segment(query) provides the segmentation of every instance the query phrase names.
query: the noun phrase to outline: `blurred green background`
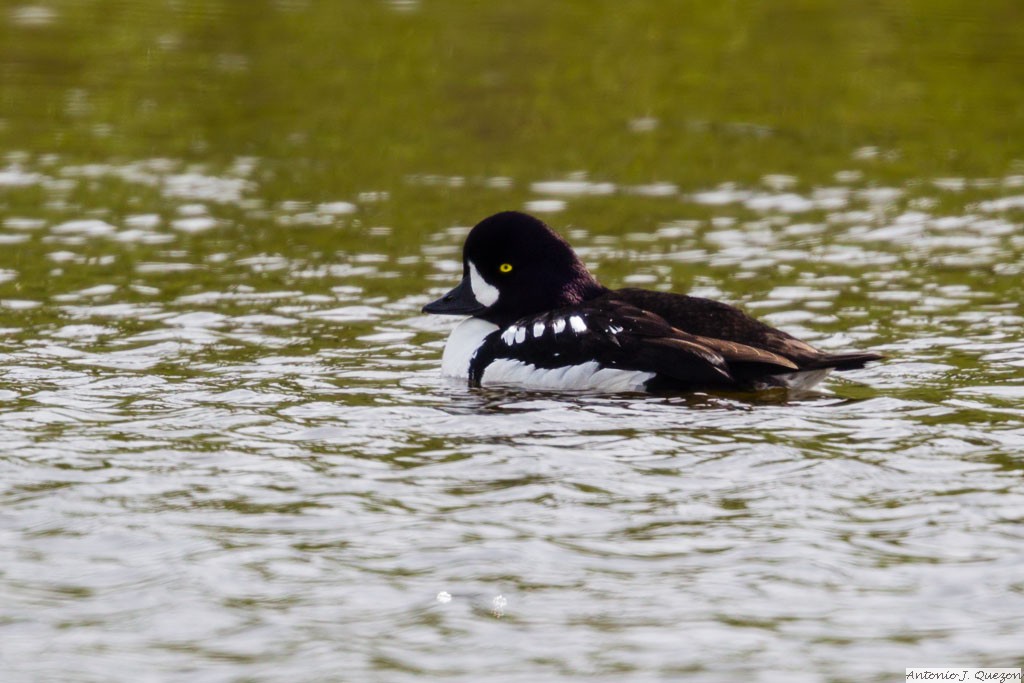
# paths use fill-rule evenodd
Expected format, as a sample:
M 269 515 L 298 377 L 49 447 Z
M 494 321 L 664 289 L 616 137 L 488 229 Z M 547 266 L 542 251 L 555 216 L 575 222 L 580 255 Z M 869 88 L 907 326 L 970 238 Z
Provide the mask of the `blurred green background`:
M 238 156 L 257 156 L 275 194 L 316 200 L 397 184 L 409 173 L 537 179 L 581 170 L 622 183 L 670 179 L 687 187 L 756 179 L 766 172 L 796 173 L 807 179 L 833 172 L 865 145 L 893 151 L 884 172 L 891 177 L 1000 174 L 1021 155 L 1024 91 L 1024 6 L 1018 0 L 913 0 L 839 3 L 793 0 L 785 2 L 620 2 L 611 0 L 486 2 L 448 0 L 396 3 L 370 1 L 188 1 L 65 0 L 39 5 L 2 4 L 7 15 L 0 26 L 0 142 L 4 149 L 61 154 L 72 160 L 163 158 L 228 162 Z

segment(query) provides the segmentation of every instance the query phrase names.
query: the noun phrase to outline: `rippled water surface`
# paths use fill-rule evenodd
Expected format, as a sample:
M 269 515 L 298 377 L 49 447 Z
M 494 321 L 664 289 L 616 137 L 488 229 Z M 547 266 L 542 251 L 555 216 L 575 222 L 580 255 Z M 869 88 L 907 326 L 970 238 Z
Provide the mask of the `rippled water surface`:
M 243 12 L 232 4 L 52 3 L 0 7 L 0 329 L 0 681 L 210 681 L 897 680 L 907 666 L 1024 666 L 1024 166 L 1021 121 L 1019 8 L 992 2 L 986 14 L 908 3 L 835 16 L 781 3 L 773 10 L 696 11 L 678 37 L 658 2 L 612 7 L 395 2 L 327 5 L 283 1 Z M 419 308 L 459 279 L 461 241 L 472 223 L 506 207 L 534 211 L 566 236 L 605 284 L 679 290 L 726 300 L 825 349 L 880 351 L 888 361 L 830 379 L 814 394 L 599 396 L 470 389 L 439 377 L 440 351 L 455 320 L 422 315 Z M 791 41 L 766 41 L 783 27 Z

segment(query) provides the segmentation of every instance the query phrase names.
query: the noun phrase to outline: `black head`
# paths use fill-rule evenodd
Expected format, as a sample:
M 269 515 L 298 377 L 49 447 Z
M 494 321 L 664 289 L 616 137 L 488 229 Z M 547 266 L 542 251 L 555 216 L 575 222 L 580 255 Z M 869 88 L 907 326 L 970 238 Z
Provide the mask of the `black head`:
M 523 213 L 507 211 L 486 218 L 474 227 L 467 237 L 463 251 L 463 277 L 461 283 L 442 298 L 425 306 L 423 312 L 447 314 L 469 314 L 503 326 L 524 316 L 587 300 L 605 291 L 581 262 L 566 241 L 538 219 Z

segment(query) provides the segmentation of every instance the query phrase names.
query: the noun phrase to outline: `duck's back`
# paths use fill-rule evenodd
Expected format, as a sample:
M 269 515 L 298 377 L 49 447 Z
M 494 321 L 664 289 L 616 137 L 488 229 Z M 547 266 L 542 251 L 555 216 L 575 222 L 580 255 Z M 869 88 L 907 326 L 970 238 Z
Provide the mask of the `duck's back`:
M 868 353 L 832 354 L 821 351 L 783 331 L 772 327 L 754 318 L 738 308 L 725 303 L 701 297 L 631 288 L 610 291 L 606 296 L 654 313 L 663 318 L 672 326 L 690 334 L 739 343 L 769 351 L 789 359 L 802 368 L 818 368 L 855 369 L 870 361 L 880 359 L 881 355 Z

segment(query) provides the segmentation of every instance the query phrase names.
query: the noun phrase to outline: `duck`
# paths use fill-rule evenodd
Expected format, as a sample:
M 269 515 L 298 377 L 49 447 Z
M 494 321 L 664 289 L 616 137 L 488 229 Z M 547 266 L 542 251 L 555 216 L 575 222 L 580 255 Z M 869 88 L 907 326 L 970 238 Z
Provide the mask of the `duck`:
M 422 307 L 423 313 L 466 316 L 451 332 L 440 360 L 442 375 L 466 381 L 470 387 L 503 386 L 534 390 L 617 392 L 757 391 L 779 387 L 789 390 L 809 390 L 834 371 L 856 370 L 884 356 L 870 352 L 828 353 L 756 319 L 733 305 L 702 297 L 634 288 L 608 289 L 594 277 L 564 238 L 535 216 L 515 211 L 503 211 L 483 219 L 469 231 L 462 249 L 462 280 L 449 292 Z

